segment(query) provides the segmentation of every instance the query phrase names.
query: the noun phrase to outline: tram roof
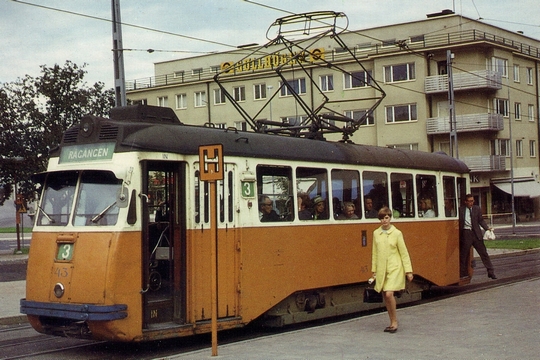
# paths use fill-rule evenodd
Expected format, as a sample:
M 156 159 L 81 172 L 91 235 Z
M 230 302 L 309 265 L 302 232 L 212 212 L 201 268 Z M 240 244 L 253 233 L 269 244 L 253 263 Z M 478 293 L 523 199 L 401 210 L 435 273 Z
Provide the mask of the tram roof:
M 121 143 L 122 148 L 126 151 L 133 149 L 179 153 L 184 154 L 198 154 L 200 145 L 223 144 L 223 156 L 234 156 L 256 158 L 267 158 L 291 161 L 299 161 L 319 163 L 366 165 L 415 169 L 442 170 L 463 173 L 470 171 L 464 163 L 445 154 L 406 150 L 338 142 L 334 142 L 248 132 L 240 132 L 233 129 L 221 129 L 185 126 L 166 125 L 162 124 L 145 127 L 126 136 Z
M 116 140 L 116 153 L 136 150 L 198 155 L 200 145 L 222 144 L 224 157 L 230 156 L 321 163 L 363 165 L 397 168 L 436 170 L 464 173 L 470 171 L 463 162 L 442 153 L 434 153 L 346 143 L 240 131 L 233 128 L 225 129 L 186 125 L 182 124 L 171 109 L 151 107 L 128 107 L 111 113 L 111 119 L 89 116 L 82 117 L 81 124 L 67 130 L 64 136 L 62 146 L 76 144 Z M 137 112 L 148 111 L 148 109 L 157 111 L 150 116 L 144 113 L 142 117 L 137 117 Z M 90 134 L 83 129 L 92 129 Z

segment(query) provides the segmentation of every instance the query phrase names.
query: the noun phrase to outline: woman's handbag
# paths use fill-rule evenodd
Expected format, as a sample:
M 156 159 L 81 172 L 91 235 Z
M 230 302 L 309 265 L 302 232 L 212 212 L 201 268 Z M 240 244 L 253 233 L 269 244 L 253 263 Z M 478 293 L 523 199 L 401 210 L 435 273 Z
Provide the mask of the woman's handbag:
M 365 287 L 367 288 L 364 288 L 363 301 L 366 303 L 382 303 L 383 301 L 382 293 L 377 292 L 374 288 L 369 287 Z M 374 285 L 375 281 L 375 279 L 370 279 L 369 283 L 370 285 Z

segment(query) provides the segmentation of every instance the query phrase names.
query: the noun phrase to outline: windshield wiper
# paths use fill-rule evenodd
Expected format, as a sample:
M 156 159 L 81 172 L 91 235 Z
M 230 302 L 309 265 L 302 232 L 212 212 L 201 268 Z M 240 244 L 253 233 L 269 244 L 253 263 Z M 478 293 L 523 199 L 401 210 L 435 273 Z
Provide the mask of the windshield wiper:
M 41 212 L 47 219 L 50 223 L 55 223 L 55 221 L 50 215 L 46 213 L 44 209 L 39 205 L 37 205 L 38 208 Z
M 93 223 L 96 223 L 100 221 L 109 210 L 115 205 L 116 205 L 116 201 L 114 202 L 108 206 L 102 211 L 91 219 L 92 224 Z

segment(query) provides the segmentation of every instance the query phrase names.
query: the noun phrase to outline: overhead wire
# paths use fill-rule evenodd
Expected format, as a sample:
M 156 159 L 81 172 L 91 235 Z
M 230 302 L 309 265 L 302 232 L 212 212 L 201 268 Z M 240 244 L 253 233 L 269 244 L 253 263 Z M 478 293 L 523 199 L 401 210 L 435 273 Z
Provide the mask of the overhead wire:
M 184 38 L 190 40 L 198 41 L 231 48 L 237 48 L 237 46 L 233 45 L 206 39 L 176 33 L 164 30 L 155 29 L 150 27 L 129 23 L 122 22 L 121 21 L 121 25 L 147 31 Z M 19 0 L 10 0 L 13 2 L 57 12 L 64 13 L 71 15 L 112 23 L 113 21 L 112 19 L 86 14 L 58 8 L 37 4 Z
M 121 22 L 121 25 L 138 29 L 187 39 L 237 49 L 238 47 L 234 45 L 216 41 L 185 35 L 163 30 L 156 29 L 149 27 L 125 22 Z M 37 4 L 19 0 L 10 0 L 13 2 L 57 12 L 65 13 L 71 15 L 112 23 L 112 19 L 105 18 L 58 8 Z M 184 50 L 139 49 L 122 49 L 126 51 L 144 51 L 149 53 L 156 52 L 198 53 L 204 54 L 208 54 L 213 52 L 207 52 Z M 290 11 L 251 0 L 242 0 L 250 4 L 285 13 L 290 15 L 295 13 Z M 408 47 L 407 40 L 396 40 L 395 45 L 403 50 L 415 55 L 421 56 L 423 59 L 424 55 Z M 481 17 L 477 7 L 473 0 L 472 1 L 477 12 L 478 20 L 495 21 L 528 26 L 540 27 L 540 25 L 535 25 L 509 21 L 493 19 L 486 19 Z M 359 30 L 349 32 L 379 42 L 384 42 L 385 40 L 363 33 Z M 385 83 L 385 85 L 396 87 L 408 91 L 416 93 L 425 94 L 424 92 L 412 89 L 393 83 Z M 432 34 L 441 31 L 448 31 L 448 27 L 432 31 L 424 35 Z M 510 88 L 529 95 L 535 95 L 520 89 L 506 85 Z M 472 73 L 463 69 L 456 68 L 463 72 Z M 475 105 L 464 102 L 457 101 L 455 102 L 471 105 Z M 462 26 L 462 23 L 454 27 Z M 476 21 L 471 19 L 468 22 Z

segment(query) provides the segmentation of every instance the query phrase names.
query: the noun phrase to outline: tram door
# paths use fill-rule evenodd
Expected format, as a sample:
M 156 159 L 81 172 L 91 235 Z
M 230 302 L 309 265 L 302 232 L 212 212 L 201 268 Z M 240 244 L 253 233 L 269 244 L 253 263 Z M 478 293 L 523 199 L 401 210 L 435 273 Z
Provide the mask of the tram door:
M 184 188 L 185 181 L 182 163 L 166 162 L 144 162 L 143 167 L 143 185 L 146 197 L 146 204 L 143 200 L 143 215 L 144 221 L 143 242 L 143 280 L 144 328 L 151 328 L 157 324 L 170 323 L 183 323 L 185 311 L 185 271 L 184 264 L 185 228 Z

